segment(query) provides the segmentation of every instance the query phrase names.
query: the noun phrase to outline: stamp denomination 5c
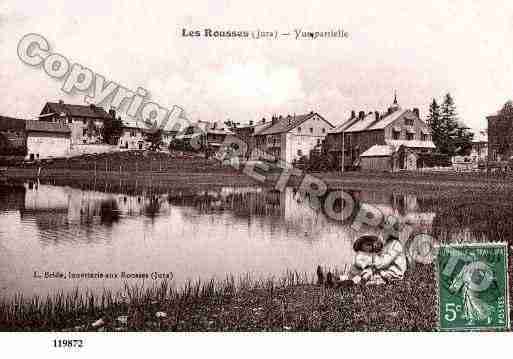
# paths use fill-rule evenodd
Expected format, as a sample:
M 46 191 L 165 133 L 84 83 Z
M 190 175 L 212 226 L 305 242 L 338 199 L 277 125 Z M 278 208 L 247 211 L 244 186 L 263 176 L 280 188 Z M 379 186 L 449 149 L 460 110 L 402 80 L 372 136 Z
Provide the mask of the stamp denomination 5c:
M 510 323 L 509 313 L 508 280 L 508 252 L 506 244 L 494 243 L 484 243 L 482 244 L 473 244 L 441 245 L 438 253 L 437 262 L 438 297 L 439 301 L 439 324 L 440 330 L 454 330 L 458 331 L 471 330 L 508 330 Z

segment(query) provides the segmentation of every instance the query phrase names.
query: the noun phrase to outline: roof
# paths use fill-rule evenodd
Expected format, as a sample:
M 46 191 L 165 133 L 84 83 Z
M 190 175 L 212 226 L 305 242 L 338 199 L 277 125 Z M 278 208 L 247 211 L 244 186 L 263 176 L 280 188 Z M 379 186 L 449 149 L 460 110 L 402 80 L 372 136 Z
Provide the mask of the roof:
M 412 112 L 408 110 L 398 110 L 396 111 L 383 117 L 377 122 L 368 128 L 367 130 L 374 130 L 383 129 L 394 122 L 400 118 L 404 116 L 409 118 L 410 114 L 412 119 L 416 118 L 415 114 Z
M 232 135 L 234 134 L 230 129 L 226 128 L 224 123 L 218 122 L 197 121 L 195 124 L 190 125 L 175 138 L 179 139 L 183 139 L 192 138 L 201 134 L 202 133 L 211 134 L 228 135 Z
M 23 130 L 25 127 L 25 120 L 21 119 L 3 116 L 0 116 L 0 130 Z
M 61 133 L 70 133 L 71 131 L 68 126 L 63 124 L 44 121 L 30 120 L 26 120 L 26 131 L 37 132 Z
M 390 156 L 394 153 L 394 149 L 392 146 L 388 145 L 374 145 L 371 147 L 366 151 L 359 156 L 362 157 L 385 157 Z
M 279 118 L 273 125 L 271 121 L 271 125 L 258 132 L 257 135 L 266 135 L 279 134 L 288 132 L 314 116 L 318 116 L 324 121 L 332 128 L 334 127 L 331 123 L 326 120 L 316 112 L 311 112 L 307 114 L 297 115 L 292 116 L 288 115 L 289 116 Z
M 434 149 L 436 148 L 435 144 L 431 141 L 411 140 L 385 140 L 386 144 L 389 145 L 393 146 L 397 148 L 401 146 L 403 146 L 409 148 L 430 148 Z
M 101 107 L 92 105 L 84 105 L 68 104 L 61 102 L 47 102 L 45 106 L 48 106 L 51 111 L 57 114 L 64 113 L 69 116 L 74 117 L 81 117 L 101 119 L 109 119 L 113 118 Z
M 350 126 L 355 123 L 358 119 L 358 117 L 354 117 L 345 121 L 340 125 L 334 128 L 329 130 L 328 133 L 339 133 L 343 132 Z
M 216 122 L 199 121 L 196 123 L 196 127 L 197 127 L 208 134 L 214 134 L 229 135 L 234 133 L 229 129 L 228 129 L 224 123 L 218 121 Z
M 368 114 L 362 119 L 358 119 L 358 121 L 356 121 L 346 129 L 345 128 L 344 132 L 358 132 L 362 131 L 367 130 L 369 126 L 373 124 L 376 120 L 376 116 L 374 112 Z
M 239 130 L 251 128 L 255 131 L 252 133 L 257 133 L 261 131 L 266 128 L 270 127 L 273 124 L 270 122 L 257 122 L 259 123 L 250 124 L 246 124 L 239 126 L 236 127 L 235 130 Z
M 484 131 L 479 131 L 475 133 L 474 132 L 474 137 L 472 141 L 474 143 L 481 143 L 488 142 L 488 135 L 485 129 Z

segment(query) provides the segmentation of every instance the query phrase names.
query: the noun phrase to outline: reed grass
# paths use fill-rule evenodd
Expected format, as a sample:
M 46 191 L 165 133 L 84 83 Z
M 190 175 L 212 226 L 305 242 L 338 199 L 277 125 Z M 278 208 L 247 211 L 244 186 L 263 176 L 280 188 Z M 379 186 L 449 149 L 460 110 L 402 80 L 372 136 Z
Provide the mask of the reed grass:
M 45 297 L 35 296 L 28 298 L 21 294 L 17 294 L 10 298 L 0 299 L 0 330 L 49 330 L 82 327 L 88 328 L 92 318 L 112 317 L 126 313 L 132 314 L 138 311 L 146 311 L 150 313 L 162 308 L 179 313 L 202 303 L 220 303 L 243 294 L 258 291 L 272 297 L 277 289 L 312 284 L 313 280 L 308 274 L 290 271 L 280 278 L 255 278 L 248 274 L 241 276 L 237 279 L 233 276 L 229 276 L 222 280 L 211 279 L 207 281 L 197 280 L 186 281 L 181 287 L 174 286 L 172 282 L 165 280 L 148 287 L 145 283 L 137 284 L 129 284 L 125 282 L 121 290 L 116 292 L 105 288 L 101 294 L 87 290 L 83 291 L 77 288 L 70 292 L 60 292 Z

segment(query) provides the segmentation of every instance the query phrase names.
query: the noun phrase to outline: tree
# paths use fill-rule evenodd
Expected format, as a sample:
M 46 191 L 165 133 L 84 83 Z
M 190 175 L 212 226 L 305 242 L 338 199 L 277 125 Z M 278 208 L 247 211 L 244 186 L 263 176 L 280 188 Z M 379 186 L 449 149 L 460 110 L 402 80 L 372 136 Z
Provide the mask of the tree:
M 149 142 L 150 144 L 149 150 L 154 151 L 160 150 L 160 147 L 162 143 L 163 130 L 159 128 L 153 128 L 148 130 L 145 134 L 145 141 Z
M 468 130 L 470 129 L 466 127 L 462 124 L 459 124 L 454 136 L 453 141 L 455 148 L 455 155 L 459 155 L 466 156 L 470 154 L 472 147 L 472 142 L 474 138 L 474 134 Z
M 428 123 L 431 129 L 433 141 L 440 153 L 451 156 L 460 155 L 464 155 L 468 153 L 471 147 L 473 135 L 465 125 L 459 121 L 454 100 L 448 92 L 444 98 L 442 105 L 438 105 L 435 98 L 430 105 L 428 119 Z
M 117 145 L 118 141 L 122 134 L 123 128 L 123 124 L 120 117 L 111 119 L 105 121 L 102 130 L 102 135 L 104 142 L 113 145 Z
M 432 134 L 432 138 L 435 145 L 439 150 L 442 146 L 443 138 L 443 133 L 441 120 L 440 107 L 434 98 L 429 107 L 429 114 L 427 120 L 429 126 L 430 126 Z
M 441 152 L 454 156 L 456 149 L 455 139 L 459 126 L 458 119 L 455 102 L 450 93 L 447 93 L 441 106 L 441 119 L 442 135 Z

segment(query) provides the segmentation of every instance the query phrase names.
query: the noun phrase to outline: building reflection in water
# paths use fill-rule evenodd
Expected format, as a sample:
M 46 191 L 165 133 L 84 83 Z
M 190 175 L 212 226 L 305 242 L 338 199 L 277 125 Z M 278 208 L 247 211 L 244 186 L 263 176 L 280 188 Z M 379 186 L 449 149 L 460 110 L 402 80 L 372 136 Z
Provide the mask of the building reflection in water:
M 314 241 L 325 233 L 337 233 L 341 238 L 352 242 L 363 233 L 382 235 L 383 228 L 364 227 L 358 232 L 351 229 L 351 221 L 341 223 L 327 217 L 324 210 L 311 205 L 309 199 L 290 187 L 281 192 L 269 188 L 255 187 L 222 187 L 206 190 L 200 190 L 192 188 L 178 188 L 159 193 L 143 192 L 139 195 L 132 195 L 83 190 L 65 186 L 57 186 L 30 182 L 20 185 L 0 188 L 3 209 L 13 208 L 20 211 L 23 220 L 34 220 L 40 229 L 45 230 L 71 226 L 89 226 L 100 225 L 111 226 L 126 217 L 137 216 L 144 216 L 154 221 L 156 217 L 168 215 L 173 207 L 182 208 L 193 215 L 183 217 L 193 223 L 194 219 L 203 214 L 225 213 L 230 215 L 233 221 L 249 225 L 257 219 L 269 226 L 270 231 L 284 231 L 290 234 L 294 234 L 303 240 Z M 414 195 L 364 191 L 348 191 L 358 203 L 368 204 L 379 210 L 384 216 L 394 216 L 402 225 L 407 224 L 418 232 L 430 233 L 437 213 L 422 205 L 422 200 Z M 408 238 L 400 238 L 402 242 Z
M 327 217 L 322 209 L 315 208 L 292 187 L 280 192 L 264 187 L 223 187 L 200 189 L 190 187 L 150 189 L 137 192 L 113 193 L 31 182 L 14 185 L 0 185 L 0 246 L 5 249 L 0 255 L 0 270 L 5 265 L 16 269 L 0 281 L 12 291 L 24 289 L 30 291 L 64 284 L 48 281 L 35 283 L 31 278 L 32 270 L 59 269 L 65 270 L 142 271 L 173 271 L 177 281 L 189 278 L 209 278 L 213 276 L 240 275 L 249 272 L 264 276 L 282 274 L 288 269 L 311 273 L 319 263 L 342 268 L 351 264 L 354 257 L 352 243 L 359 235 L 373 231 L 380 234 L 381 229 L 363 228 L 359 233 L 351 228 L 351 223 L 341 223 Z M 413 196 L 383 194 L 352 191 L 355 198 L 378 207 L 383 213 L 396 215 L 403 221 L 429 230 L 434 215 L 419 199 Z M 27 267 L 18 254 L 25 253 L 31 266 Z M 87 283 L 92 286 L 102 286 L 106 283 Z

